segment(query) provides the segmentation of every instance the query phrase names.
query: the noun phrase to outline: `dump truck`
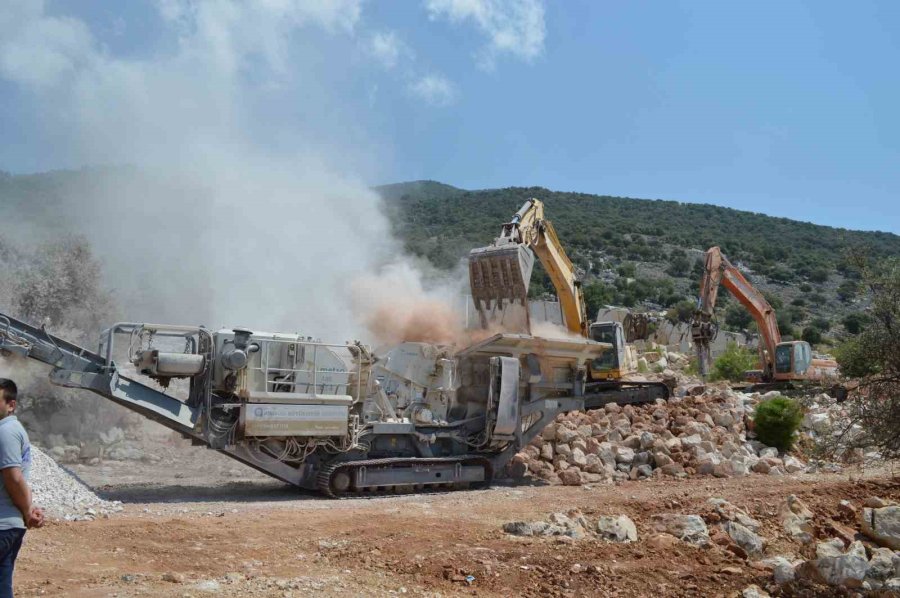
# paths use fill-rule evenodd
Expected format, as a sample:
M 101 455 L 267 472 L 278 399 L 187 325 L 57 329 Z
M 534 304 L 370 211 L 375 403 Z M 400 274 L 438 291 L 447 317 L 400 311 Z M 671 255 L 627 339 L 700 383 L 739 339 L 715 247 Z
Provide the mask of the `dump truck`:
M 722 253 L 719 247 L 715 246 L 706 251 L 704 272 L 701 281 L 697 307 L 691 321 L 691 332 L 701 377 L 707 378 L 710 367 L 710 342 L 715 339 L 718 329 L 715 317 L 715 307 L 719 285 L 723 285 L 748 310 L 756 324 L 761 338 L 759 345 L 760 369 L 746 372 L 747 381 L 763 385 L 779 385 L 792 382 L 812 382 L 823 385 L 830 385 L 840 399 L 846 394 L 842 387 L 836 384 L 838 376 L 838 363 L 833 359 L 815 355 L 808 342 L 800 340 L 783 341 L 777 322 L 775 311 L 766 299 Z
M 425 343 L 405 342 L 374 351 L 361 343 L 331 344 L 298 334 L 264 332 L 242 328 L 212 330 L 199 326 L 120 322 L 103 331 L 95 352 L 11 316 L 0 313 L 0 355 L 9 360 L 31 360 L 48 365 L 52 384 L 89 391 L 173 430 L 187 438 L 285 482 L 332 497 L 387 492 L 485 486 L 506 467 L 512 457 L 560 413 L 585 409 L 586 402 L 597 399 L 589 388 L 589 366 L 612 346 L 588 339 L 551 339 L 519 334 L 498 334 L 460 350 Z
M 625 403 L 644 403 L 669 398 L 670 390 L 664 383 L 650 381 L 626 379 L 629 349 L 622 324 L 618 322 L 591 322 L 587 314 L 581 281 L 559 238 L 551 221 L 545 217 L 543 202 L 532 197 L 501 228 L 500 234 L 490 245 L 472 250 L 468 257 L 471 293 L 482 326 L 486 327 L 500 314 L 511 308 L 523 309 L 526 328 L 530 326 L 528 310 L 528 290 L 536 255 L 549 275 L 559 300 L 565 327 L 573 337 L 588 338 L 611 345 L 613 349 L 593 360 L 588 371 L 588 386 L 594 398 L 588 401 L 588 408 L 597 408 L 608 402 Z

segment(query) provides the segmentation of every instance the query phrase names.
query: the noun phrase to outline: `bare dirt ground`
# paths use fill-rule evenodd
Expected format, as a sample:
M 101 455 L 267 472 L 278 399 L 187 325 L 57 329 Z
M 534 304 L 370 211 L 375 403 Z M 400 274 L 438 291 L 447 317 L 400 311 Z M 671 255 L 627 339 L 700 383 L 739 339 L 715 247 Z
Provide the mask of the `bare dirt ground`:
M 17 568 L 16 596 L 192 596 L 398 596 L 733 596 L 752 582 L 765 588 L 772 576 L 715 544 L 701 549 L 679 541 L 668 543 L 651 539 L 650 518 L 655 513 L 708 514 L 707 498 L 722 496 L 764 523 L 761 533 L 771 542 L 765 555 L 796 554 L 799 548 L 788 540 L 775 519 L 778 506 L 790 494 L 796 494 L 818 514 L 836 516 L 841 498 L 858 504 L 871 495 L 900 499 L 900 483 L 887 473 L 774 476 L 755 475 L 732 479 L 696 478 L 628 482 L 620 486 L 569 487 L 529 485 L 498 486 L 485 490 L 330 501 L 296 491 L 206 450 L 172 443 L 154 449 L 165 457 L 156 465 L 130 462 L 74 467 L 74 471 L 104 497 L 126 502 L 123 513 L 89 522 L 54 522 L 28 533 Z M 523 538 L 506 535 L 500 525 L 511 520 L 544 520 L 550 513 L 578 508 L 593 521 L 600 515 L 628 515 L 636 522 L 640 538 L 633 544 L 613 544 L 593 539 Z

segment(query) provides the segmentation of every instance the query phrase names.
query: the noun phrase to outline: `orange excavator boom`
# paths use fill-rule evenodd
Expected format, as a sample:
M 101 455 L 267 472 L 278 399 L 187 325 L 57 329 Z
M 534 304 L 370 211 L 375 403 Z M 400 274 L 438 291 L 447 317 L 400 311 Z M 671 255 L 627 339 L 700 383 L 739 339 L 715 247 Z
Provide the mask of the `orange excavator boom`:
M 772 378 L 772 373 L 776 346 L 782 341 L 774 310 L 765 298 L 721 252 L 718 246 L 710 248 L 706 253 L 704 274 L 701 283 L 697 310 L 692 321 L 692 337 L 697 352 L 700 374 L 704 378 L 708 375 L 710 358 L 709 345 L 715 336 L 716 329 L 714 311 L 719 285 L 723 284 L 731 293 L 749 312 L 756 323 L 761 335 L 760 356 L 765 378 Z

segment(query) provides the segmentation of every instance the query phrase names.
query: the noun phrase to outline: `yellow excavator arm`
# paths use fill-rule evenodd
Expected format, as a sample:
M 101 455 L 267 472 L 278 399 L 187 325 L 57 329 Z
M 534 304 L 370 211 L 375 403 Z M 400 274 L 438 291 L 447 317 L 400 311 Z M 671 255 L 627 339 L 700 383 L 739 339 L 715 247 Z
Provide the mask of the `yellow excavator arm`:
M 572 332 L 584 337 L 589 337 L 589 326 L 581 284 L 551 222 L 544 217 L 544 207 L 542 202 L 536 199 L 529 199 L 508 223 L 504 224 L 500 235 L 490 246 L 473 250 L 469 255 L 470 284 L 476 307 L 479 311 L 517 302 L 527 308 L 527 295 L 533 261 L 531 250 L 538 258 L 550 277 L 559 299 L 566 327 Z

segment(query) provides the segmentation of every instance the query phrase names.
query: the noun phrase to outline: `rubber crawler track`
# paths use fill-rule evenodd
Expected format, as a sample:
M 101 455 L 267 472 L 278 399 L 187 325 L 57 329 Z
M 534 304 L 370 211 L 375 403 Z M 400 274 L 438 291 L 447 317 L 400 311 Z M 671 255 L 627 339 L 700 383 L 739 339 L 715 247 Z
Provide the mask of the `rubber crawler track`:
M 375 468 L 404 467 L 418 465 L 458 463 L 465 465 L 482 465 L 485 472 L 485 481 L 478 484 L 486 487 L 490 485 L 493 475 L 493 469 L 489 460 L 483 456 L 471 456 L 432 458 L 390 458 L 340 462 L 326 465 L 319 471 L 316 481 L 316 489 L 327 497 L 336 498 L 343 496 L 356 495 L 356 496 L 374 494 L 373 490 L 351 490 L 341 493 L 336 493 L 333 488 L 331 482 L 335 474 L 341 470 L 350 470 L 360 467 Z M 434 484 L 422 484 L 426 486 L 447 485 L 448 481 Z M 392 492 L 382 491 L 382 494 Z

